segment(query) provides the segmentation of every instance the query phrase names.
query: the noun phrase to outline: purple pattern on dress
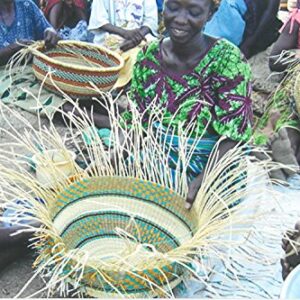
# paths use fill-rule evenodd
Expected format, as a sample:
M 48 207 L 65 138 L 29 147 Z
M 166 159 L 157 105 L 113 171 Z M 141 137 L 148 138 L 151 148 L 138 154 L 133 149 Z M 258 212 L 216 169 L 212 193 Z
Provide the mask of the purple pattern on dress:
M 252 85 L 248 84 L 247 89 L 247 97 L 234 94 L 228 94 L 227 97 L 227 102 L 220 101 L 219 103 L 219 107 L 224 110 L 228 110 L 228 102 L 232 101 L 236 101 L 241 103 L 241 104 L 238 108 L 234 110 L 229 112 L 226 116 L 220 118 L 220 122 L 227 123 L 234 119 L 239 117 L 242 116 L 242 122 L 240 125 L 239 130 L 238 128 L 239 133 L 243 133 L 246 130 L 247 126 L 247 122 L 249 119 L 251 123 L 253 123 L 253 119 L 252 102 L 250 97 L 251 93 L 251 86 Z
M 176 73 L 163 68 L 161 53 L 158 47 L 155 51 L 151 53 L 152 58 L 147 57 L 145 49 L 143 49 L 145 58 L 140 61 L 140 67 L 153 71 L 153 73 L 148 75 L 148 79 L 143 79 L 143 90 L 152 89 L 156 94 L 156 104 L 162 108 L 166 108 L 170 113 L 174 114 L 179 110 L 181 105 L 187 101 L 192 100 L 192 107 L 189 109 L 186 121 L 187 125 L 197 120 L 203 109 L 208 107 L 212 118 L 217 119 L 219 123 L 226 124 L 234 120 L 239 119 L 238 128 L 238 133 L 243 134 L 247 129 L 249 125 L 249 120 L 252 122 L 253 115 L 250 96 L 251 92 L 251 84 L 246 82 L 247 88 L 246 95 L 236 95 L 237 87 L 245 80 L 244 76 L 237 72 L 235 78 L 230 78 L 224 75 L 220 75 L 211 69 L 213 63 L 215 59 L 215 55 L 211 56 L 204 67 L 199 65 L 188 73 Z M 150 97 L 147 93 L 142 93 L 147 95 L 142 97 L 136 92 L 135 99 L 140 113 L 145 112 L 149 106 L 153 101 L 153 93 Z M 204 114 L 201 120 L 204 127 L 211 120 Z M 181 86 L 182 91 L 178 94 L 172 81 Z M 148 113 L 144 113 L 144 117 L 144 121 L 148 121 Z M 221 112 L 214 110 L 216 106 L 220 108 Z M 196 82 L 192 86 L 190 81 Z M 164 97 L 168 98 L 162 101 Z M 234 106 L 232 102 L 236 103 Z

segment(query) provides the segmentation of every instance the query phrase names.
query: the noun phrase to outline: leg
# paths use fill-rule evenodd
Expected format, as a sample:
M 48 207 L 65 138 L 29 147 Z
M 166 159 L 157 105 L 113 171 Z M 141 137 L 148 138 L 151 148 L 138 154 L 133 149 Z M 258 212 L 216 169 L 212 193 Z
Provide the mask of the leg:
M 281 260 L 282 269 L 282 273 L 283 279 L 287 279 L 286 278 L 289 274 L 296 266 L 300 264 L 300 252 L 296 253 L 294 249 L 294 248 L 298 248 L 298 252 L 299 250 L 299 245 L 292 245 L 293 242 L 300 242 L 300 221 L 298 221 L 295 226 L 295 230 L 293 231 L 288 231 L 285 236 L 282 240 L 282 247 L 286 254 L 285 258 Z
M 28 241 L 32 236 L 32 232 L 21 233 L 17 235 L 12 236 L 10 235 L 14 233 L 22 228 L 21 226 L 13 226 L 8 228 L 0 227 L 0 270 L 12 262 L 26 253 L 28 249 Z M 33 226 L 38 226 L 38 224 L 33 224 Z
M 295 149 L 294 149 L 289 136 L 288 132 L 288 128 L 283 127 L 279 130 L 277 134 L 274 135 L 272 140 L 271 143 L 272 155 L 275 161 L 283 164 L 288 166 L 297 166 L 298 164 L 295 153 Z M 283 169 L 284 173 L 288 176 L 294 175 L 296 172 L 293 170 L 287 169 Z
M 289 137 L 291 141 L 292 146 L 295 152 L 296 158 L 299 165 L 300 167 L 300 131 L 294 129 L 290 129 L 290 127 L 288 131 Z

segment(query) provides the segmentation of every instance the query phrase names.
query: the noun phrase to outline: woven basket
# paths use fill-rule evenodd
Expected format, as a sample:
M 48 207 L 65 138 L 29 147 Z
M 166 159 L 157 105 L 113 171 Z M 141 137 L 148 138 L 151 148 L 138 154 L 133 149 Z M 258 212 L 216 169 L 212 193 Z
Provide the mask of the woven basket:
M 158 251 L 162 255 L 173 250 L 191 239 L 197 227 L 197 219 L 195 211 L 187 211 L 184 207 L 184 199 L 170 190 L 149 182 L 131 178 L 113 177 L 89 178 L 88 179 L 75 183 L 62 193 L 59 196 L 50 209 L 51 218 L 54 229 L 58 234 L 57 238 L 48 236 L 40 245 L 42 257 L 56 256 L 60 253 L 65 255 L 69 251 L 76 249 L 82 249 L 90 255 L 85 267 L 79 285 L 87 295 L 98 297 L 145 297 L 164 296 L 163 289 L 169 290 L 181 282 L 185 273 L 185 269 L 175 262 L 166 263 L 164 259 L 159 260 L 157 254 L 151 258 L 152 251 Z M 68 271 L 78 262 L 74 259 L 68 262 Z M 71 278 L 69 282 L 74 283 Z
M 46 51 L 44 49 L 44 45 L 40 43 L 35 44 L 31 49 L 34 57 L 33 62 L 33 67 L 34 73 L 38 80 L 44 81 L 44 87 L 55 93 L 62 94 L 59 89 L 74 99 L 86 99 L 99 95 L 96 90 L 92 88 L 93 85 L 102 91 L 109 91 L 117 81 L 119 73 L 124 64 L 122 57 L 115 53 L 103 47 L 96 45 L 74 41 L 59 41 L 57 47 Z M 51 76 L 48 75 L 49 71 L 51 71 Z

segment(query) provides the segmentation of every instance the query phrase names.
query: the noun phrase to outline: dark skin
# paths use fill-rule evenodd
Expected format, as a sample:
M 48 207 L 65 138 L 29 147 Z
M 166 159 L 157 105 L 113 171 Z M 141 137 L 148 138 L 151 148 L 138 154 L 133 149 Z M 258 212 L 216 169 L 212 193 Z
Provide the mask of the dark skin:
M 65 26 L 74 27 L 80 20 L 84 20 L 87 21 L 87 16 L 85 12 L 81 9 L 77 7 L 74 5 L 72 0 L 65 0 L 67 1 L 62 1 L 54 5 L 51 9 L 49 13 L 48 19 L 51 25 L 57 30 L 61 29 Z
M 0 3 L 1 19 L 0 21 L 6 25 L 7 26 L 11 26 L 13 23 L 15 19 L 15 7 L 14 0 L 2 0 Z M 23 40 L 16 43 L 11 44 L 4 48 L 0 49 L 0 65 L 5 65 L 14 54 L 22 49 L 23 47 L 29 43 L 29 41 Z M 55 47 L 59 39 L 58 35 L 52 31 L 46 30 L 44 34 L 45 47 L 50 48 Z
M 279 9 L 280 4 L 280 0 L 269 0 L 268 3 L 267 9 L 265 10 L 263 15 L 260 21 L 254 34 L 247 38 L 240 46 L 241 51 L 243 52 L 246 58 L 249 58 L 254 54 L 255 50 L 255 45 L 256 41 L 262 38 L 263 38 L 263 34 L 269 25 L 271 20 L 276 16 Z
M 299 51 L 297 48 L 299 25 L 296 21 L 294 24 L 292 32 L 290 33 L 291 20 L 290 20 L 285 27 L 273 47 L 272 50 L 269 61 L 269 65 L 271 70 L 277 72 L 281 72 L 285 71 L 288 67 L 290 63 L 291 62 L 283 61 L 277 61 L 283 51 L 289 51 L 289 54 L 291 54 L 296 58 L 300 58 Z
M 111 34 L 114 34 L 119 36 L 123 38 L 124 42 L 121 44 L 120 49 L 124 52 L 136 47 L 137 46 L 144 40 L 145 40 L 145 36 L 149 33 L 151 33 L 151 29 L 146 26 L 143 26 L 140 28 L 132 30 L 128 30 L 111 24 L 107 24 L 103 26 L 102 25 L 101 29 Z
M 282 247 L 286 254 L 287 254 L 286 257 L 281 260 L 282 270 L 282 276 L 285 281 L 286 278 L 293 269 L 300 264 L 300 262 L 299 245 L 296 245 L 292 246 L 290 241 L 296 242 L 294 241 L 300 242 L 300 221 L 298 221 L 295 226 L 295 229 L 292 231 L 288 231 L 285 238 L 283 238 L 282 243 Z M 293 249 L 294 247 L 299 250 L 298 251 L 298 255 Z M 292 252 L 292 254 L 291 255 L 288 253 Z
M 33 237 L 32 232 L 21 233 L 16 235 L 10 236 L 23 228 L 15 225 L 10 227 L 4 228 L 1 222 L 0 224 L 0 271 L 20 257 L 24 255 L 28 251 L 29 239 Z M 37 227 L 40 225 L 37 223 L 31 223 L 32 226 Z

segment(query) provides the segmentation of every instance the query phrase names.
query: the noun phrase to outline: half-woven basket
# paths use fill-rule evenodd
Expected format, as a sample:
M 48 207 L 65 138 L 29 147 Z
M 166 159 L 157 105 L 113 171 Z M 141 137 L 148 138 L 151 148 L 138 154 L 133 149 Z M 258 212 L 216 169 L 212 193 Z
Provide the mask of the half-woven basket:
M 165 259 L 164 255 L 181 246 L 192 238 L 197 229 L 197 215 L 194 209 L 189 211 L 184 208 L 184 199 L 173 191 L 160 185 L 139 179 L 108 176 L 84 179 L 75 183 L 62 192 L 51 206 L 49 212 L 57 236 L 49 234 L 39 245 L 40 256 L 38 260 L 42 265 L 50 257 L 56 257 L 55 261 L 59 262 L 59 257 L 75 249 L 83 250 L 88 256 L 81 278 L 77 284 L 86 294 L 96 297 L 132 297 L 137 298 L 163 296 L 182 281 L 183 277 L 186 273 L 186 269 L 176 262 Z M 76 270 L 79 259 L 83 257 L 78 254 L 78 258 L 74 257 L 68 261 L 65 270 Z M 79 272 L 74 271 L 74 280 L 69 277 L 69 282 L 74 285 Z
M 124 64 L 123 58 L 116 53 L 98 45 L 75 41 L 59 41 L 57 47 L 46 51 L 44 44 L 39 42 L 30 47 L 33 57 L 33 67 L 34 73 L 37 79 L 44 82 L 44 87 L 53 92 L 60 94 L 59 89 L 74 99 L 87 99 L 98 96 L 97 89 L 101 91 L 109 91 L 114 85 Z

